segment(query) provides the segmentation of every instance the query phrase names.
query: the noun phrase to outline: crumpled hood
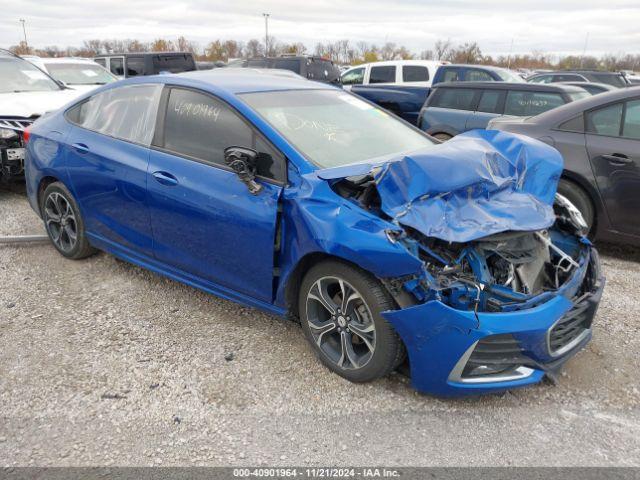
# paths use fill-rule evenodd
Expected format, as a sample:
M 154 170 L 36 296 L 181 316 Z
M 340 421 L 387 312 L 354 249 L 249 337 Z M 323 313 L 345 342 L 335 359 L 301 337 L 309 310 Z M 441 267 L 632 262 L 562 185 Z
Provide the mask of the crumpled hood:
M 7 93 L 0 94 L 0 118 L 5 117 L 18 117 L 29 118 L 33 116 L 40 116 L 48 112 L 56 110 L 83 94 L 85 92 L 69 89 L 64 90 L 50 91 Z
M 555 221 L 553 203 L 559 178 L 563 169 L 563 160 L 558 151 L 542 142 L 523 136 L 495 131 L 475 130 L 457 136 L 447 142 L 382 163 L 362 164 L 326 170 L 318 173 L 319 178 L 330 179 L 373 172 L 381 202 L 381 209 L 397 224 L 414 228 L 426 236 L 454 242 L 466 242 L 504 231 L 532 231 L 550 227 Z

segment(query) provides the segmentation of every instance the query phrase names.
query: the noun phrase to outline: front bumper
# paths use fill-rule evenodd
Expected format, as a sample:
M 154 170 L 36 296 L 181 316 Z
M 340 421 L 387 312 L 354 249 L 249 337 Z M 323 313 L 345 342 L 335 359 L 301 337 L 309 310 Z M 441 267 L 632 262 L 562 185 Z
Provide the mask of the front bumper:
M 597 253 L 593 248 L 576 274 L 553 298 L 532 308 L 507 312 L 491 313 L 456 310 L 438 301 L 433 301 L 399 310 L 383 312 L 383 317 L 393 325 L 403 340 L 408 352 L 413 387 L 422 392 L 450 396 L 495 392 L 538 383 L 547 375 L 554 376 L 564 363 L 587 344 L 591 338 L 591 325 L 599 304 L 605 282 L 600 273 Z M 469 374 L 473 367 L 501 363 L 514 366 L 496 374 Z
M 0 179 L 7 180 L 24 178 L 24 168 L 25 150 L 22 146 L 9 148 L 0 146 Z

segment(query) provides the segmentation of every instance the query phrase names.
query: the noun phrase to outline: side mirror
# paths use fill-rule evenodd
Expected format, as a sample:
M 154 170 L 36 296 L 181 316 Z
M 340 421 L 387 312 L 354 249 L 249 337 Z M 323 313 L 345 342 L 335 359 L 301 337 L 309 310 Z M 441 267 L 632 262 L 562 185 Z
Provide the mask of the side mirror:
M 241 181 L 247 186 L 251 194 L 256 195 L 261 191 L 263 187 L 255 181 L 256 173 L 256 161 L 258 154 L 255 150 L 249 148 L 234 146 L 224 149 L 224 157 L 226 165 L 230 167 L 238 176 Z

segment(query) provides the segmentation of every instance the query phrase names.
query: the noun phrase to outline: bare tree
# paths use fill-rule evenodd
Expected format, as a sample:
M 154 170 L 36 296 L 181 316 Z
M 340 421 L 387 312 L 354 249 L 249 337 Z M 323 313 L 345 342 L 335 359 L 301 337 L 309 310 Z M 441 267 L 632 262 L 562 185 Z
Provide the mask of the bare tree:
M 437 40 L 434 46 L 435 56 L 437 60 L 443 60 L 447 58 L 453 47 L 452 43 L 449 38 L 446 40 Z

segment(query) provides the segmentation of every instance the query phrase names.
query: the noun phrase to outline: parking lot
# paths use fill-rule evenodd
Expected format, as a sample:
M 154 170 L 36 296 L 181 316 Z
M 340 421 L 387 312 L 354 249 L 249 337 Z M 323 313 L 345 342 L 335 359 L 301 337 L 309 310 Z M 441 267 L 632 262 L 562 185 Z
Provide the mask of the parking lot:
M 640 304 L 636 298 L 640 281 L 640 250 L 606 245 L 600 248 L 608 284 L 596 319 L 594 341 L 570 362 L 555 387 L 549 383 L 497 396 L 466 399 L 441 399 L 416 393 L 399 373 L 371 384 L 355 385 L 331 373 L 316 360 L 297 325 L 212 296 L 102 254 L 77 262 L 66 260 L 47 243 L 20 246 L 0 245 L 0 401 L 0 457 L 5 465 L 295 465 L 306 464 L 393 465 L 640 465 Z M 22 187 L 0 188 L 0 235 L 43 233 L 40 221 L 27 204 Z

